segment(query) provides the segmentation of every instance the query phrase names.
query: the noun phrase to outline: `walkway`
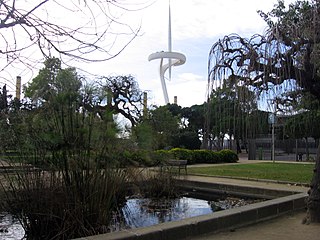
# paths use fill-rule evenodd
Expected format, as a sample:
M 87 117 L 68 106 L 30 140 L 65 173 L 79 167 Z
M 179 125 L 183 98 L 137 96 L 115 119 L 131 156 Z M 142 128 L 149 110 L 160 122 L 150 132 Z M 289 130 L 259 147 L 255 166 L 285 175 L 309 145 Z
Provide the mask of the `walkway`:
M 302 220 L 306 215 L 306 211 L 296 212 L 291 214 L 249 226 L 222 232 L 205 235 L 194 238 L 191 240 L 266 240 L 299 240 L 303 239 L 308 240 L 316 240 L 320 239 L 320 223 L 313 223 L 309 225 L 302 224 Z M 245 186 L 250 186 L 266 188 L 307 192 L 309 188 L 287 184 L 282 184 L 270 182 L 238 180 L 234 179 L 214 177 L 192 176 L 185 177 L 190 180 L 211 182 Z M 247 160 L 245 156 L 241 156 L 238 164 L 263 162 L 260 160 Z M 205 165 L 196 165 L 190 167 L 207 166 Z M 301 163 L 294 160 L 290 160 L 295 163 Z M 285 159 L 288 161 L 291 159 Z
M 253 225 L 237 229 L 233 229 L 232 231 L 228 231 L 192 238 L 192 240 L 304 240 L 320 240 L 320 223 L 307 225 L 301 223 L 305 215 L 304 211 L 296 213 L 271 220 Z

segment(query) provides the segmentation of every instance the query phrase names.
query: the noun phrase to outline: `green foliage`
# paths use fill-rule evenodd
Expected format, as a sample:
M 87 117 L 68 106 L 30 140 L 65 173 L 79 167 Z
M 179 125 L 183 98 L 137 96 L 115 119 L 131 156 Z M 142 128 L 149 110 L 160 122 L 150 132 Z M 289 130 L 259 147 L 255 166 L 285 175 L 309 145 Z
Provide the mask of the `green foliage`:
M 201 142 L 197 133 L 193 131 L 189 131 L 188 127 L 187 129 L 181 129 L 179 132 L 174 138 L 173 146 L 176 147 L 182 147 L 188 149 L 200 149 L 201 145 Z
M 197 163 L 218 163 L 220 162 L 219 155 L 215 152 L 208 150 L 195 150 L 194 153 L 194 162 Z
M 123 151 L 117 152 L 113 152 L 113 159 L 116 160 L 115 164 L 120 167 L 139 166 L 144 167 L 148 166 L 152 166 L 154 163 L 150 156 L 150 151 L 142 150 L 125 150 Z
M 231 163 L 237 162 L 239 160 L 238 155 L 233 151 L 228 149 L 224 149 L 218 152 L 220 156 L 222 162 Z
M 237 83 L 238 79 L 230 77 L 222 82 L 220 87 L 214 89 L 211 93 L 208 108 L 207 120 L 209 127 L 211 139 L 217 139 L 216 143 L 221 150 L 222 148 L 223 141 L 226 135 L 233 136 L 237 140 L 245 140 L 249 136 L 255 136 L 257 128 L 262 125 L 260 121 L 258 121 L 253 113 L 258 113 L 257 98 L 254 92 L 246 86 L 243 86 Z
M 238 161 L 239 160 L 238 156 L 234 151 L 226 149 L 224 150 L 219 151 L 203 150 L 193 150 L 178 148 L 173 148 L 175 149 L 167 150 L 160 150 L 156 151 L 157 155 L 161 155 L 161 160 L 167 160 L 173 157 L 173 158 L 181 160 L 187 160 L 188 164 L 209 163 L 234 163 Z
M 177 187 L 176 181 L 172 172 L 166 171 L 157 171 L 157 172 L 149 175 L 145 177 L 141 184 L 143 184 L 144 185 L 139 188 L 143 190 L 142 191 L 143 196 L 154 199 L 167 198 L 173 198 L 178 196 L 179 194 Z
M 192 157 L 193 151 L 188 149 L 178 148 L 174 148 L 168 151 L 173 155 L 174 159 L 182 160 L 186 160 L 191 161 L 193 157 L 193 155 Z
M 319 139 L 320 137 L 320 125 L 319 120 L 320 112 L 315 110 L 313 111 L 309 111 L 289 117 L 285 123 L 285 126 L 286 132 L 289 136 L 290 137 L 295 138 L 299 138 L 314 137 L 315 139 Z
M 173 158 L 172 153 L 170 151 L 166 150 L 155 150 L 157 151 L 153 151 L 152 155 L 152 159 L 153 159 L 155 163 L 160 163 L 166 160 L 171 159 Z
M 0 113 L 6 113 L 8 110 L 8 98 L 11 96 L 7 94 L 9 93 L 8 92 L 6 88 L 6 86 L 5 84 L 2 88 L 2 92 L 0 89 Z
M 71 239 L 105 232 L 116 204 L 121 203 L 124 199 L 124 195 L 128 178 L 127 171 L 116 169 L 120 164 L 124 165 L 143 162 L 148 163 L 148 155 L 142 152 L 128 152 L 125 145 L 117 137 L 118 129 L 113 117 L 113 112 L 101 105 L 91 88 L 84 88 L 80 79 L 73 68 L 62 69 L 59 59 L 48 59 L 45 64 L 45 68 L 40 70 L 39 74 L 28 86 L 25 90 L 26 95 L 30 98 L 30 105 L 24 105 L 18 110 L 9 112 L 5 118 L 1 118 L 0 124 L 4 127 L 1 132 L 2 136 L 6 136 L 11 141 L 1 144 L 1 150 L 12 150 L 16 153 L 14 159 L 26 167 L 32 165 L 40 170 L 17 173 L 17 178 L 7 175 L 7 181 L 11 184 L 2 186 L 8 198 L 2 201 L 8 206 L 7 211 L 12 212 L 22 223 L 29 237 L 33 239 Z M 115 150 L 122 152 L 121 156 L 115 154 Z M 98 112 L 101 108 L 105 109 Z
M 206 104 L 203 104 L 199 105 L 194 105 L 190 107 L 186 107 L 181 110 L 181 115 L 186 121 L 187 119 L 187 124 L 185 124 L 188 130 L 191 131 L 198 133 L 198 132 L 202 132 L 204 123 L 205 121 L 205 117 L 206 111 L 205 111 L 207 106 Z
M 288 116 L 285 122 L 285 131 L 288 136 L 295 139 L 300 138 L 312 137 L 316 139 L 320 139 L 320 131 L 319 118 L 320 114 L 319 107 L 319 100 L 315 99 L 315 97 L 305 92 L 301 92 L 299 93 L 295 92 L 293 93 L 289 93 L 291 98 L 295 99 L 292 104 L 291 108 L 299 113 L 292 116 Z
M 143 122 L 138 124 L 132 128 L 132 134 L 131 138 L 136 142 L 139 149 L 149 150 L 153 150 L 157 148 L 156 135 L 157 135 L 151 124 L 147 121 L 143 121 Z
M 158 107 L 151 111 L 148 118 L 143 120 L 142 124 L 142 128 L 138 139 L 138 143 L 144 140 L 141 138 L 145 133 L 150 140 L 151 140 L 149 144 L 155 149 L 167 149 L 172 146 L 174 142 L 174 138 L 179 132 L 179 117 L 175 116 L 169 111 L 168 106 L 162 106 Z
M 115 211 L 118 204 L 124 202 L 125 198 L 127 181 L 127 172 L 120 170 L 107 168 L 100 170 L 93 168 L 87 171 L 83 170 L 81 162 L 76 162 L 71 166 L 73 170 L 66 172 L 65 170 L 59 171 L 53 168 L 48 171 L 35 171 L 30 168 L 25 168 L 24 171 L 4 175 L 7 183 L 10 183 L 1 185 L 6 194 L 6 201 L 2 202 L 6 210 L 8 210 L 18 218 L 26 231 L 27 239 L 71 239 L 90 235 L 94 235 L 106 232 L 107 227 L 113 216 L 112 212 Z M 86 165 L 87 161 L 82 164 Z
M 78 96 L 79 91 L 82 84 L 74 68 L 61 69 L 61 60 L 55 58 L 50 58 L 45 61 L 45 67 L 39 71 L 39 73 L 24 89 L 25 96 L 41 104 L 45 102 L 49 102 L 54 99 L 58 104 L 63 103 L 67 100 L 74 101 Z

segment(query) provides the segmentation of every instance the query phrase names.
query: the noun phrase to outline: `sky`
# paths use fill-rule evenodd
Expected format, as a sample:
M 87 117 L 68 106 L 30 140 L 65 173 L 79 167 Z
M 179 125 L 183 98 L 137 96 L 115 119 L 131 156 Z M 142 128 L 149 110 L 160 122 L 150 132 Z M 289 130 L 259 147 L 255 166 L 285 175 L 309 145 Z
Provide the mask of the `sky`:
M 259 15 L 256 10 L 270 11 L 277 2 L 276 0 L 171 0 L 172 51 L 183 53 L 186 57 L 186 64 L 172 68 L 172 76 L 171 81 L 167 81 L 167 87 L 170 101 L 172 104 L 175 95 L 178 99 L 178 106 L 187 107 L 196 104 L 201 104 L 205 101 L 207 92 L 207 70 L 208 56 L 211 46 L 217 41 L 227 35 L 235 33 L 245 37 L 249 37 L 256 33 L 263 33 L 266 27 L 265 23 Z M 168 50 L 168 8 L 169 0 L 145 0 L 147 6 L 137 11 L 131 11 L 121 15 L 121 21 L 127 23 L 134 28 L 141 26 L 139 34 L 118 56 L 105 62 L 91 63 L 83 63 L 79 62 L 69 63 L 80 70 L 84 70 L 88 73 L 105 76 L 116 75 L 130 75 L 134 76 L 141 90 L 148 92 L 148 104 L 159 106 L 165 104 L 160 81 L 159 72 L 160 60 L 148 61 L 148 57 L 151 53 Z M 36 71 L 31 74 L 22 70 L 23 84 L 29 81 L 35 76 Z M 18 72 L 11 71 L 12 77 L 22 74 Z M 136 0 L 130 0 L 130 4 Z M 122 40 L 117 43 L 123 44 Z

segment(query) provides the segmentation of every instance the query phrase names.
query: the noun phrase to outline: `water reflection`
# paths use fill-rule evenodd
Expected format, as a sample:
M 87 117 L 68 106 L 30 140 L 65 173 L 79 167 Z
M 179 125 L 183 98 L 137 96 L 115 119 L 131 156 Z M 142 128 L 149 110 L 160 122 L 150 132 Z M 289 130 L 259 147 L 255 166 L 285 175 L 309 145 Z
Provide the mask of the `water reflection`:
M 0 213 L 0 240 L 12 240 L 23 239 L 23 238 L 25 234 L 24 230 L 18 220 L 13 217 L 12 215 L 5 213 Z
M 128 199 L 126 205 L 122 209 L 123 217 L 126 224 L 129 228 L 145 227 L 165 222 L 173 221 L 177 221 L 182 219 L 201 215 L 208 214 L 214 212 L 209 201 L 193 198 L 183 197 L 178 199 L 142 199 L 136 198 Z
M 204 200 L 191 197 L 184 197 L 173 199 L 153 199 L 134 197 L 129 197 L 127 200 L 125 205 L 118 211 L 114 213 L 113 218 L 107 231 L 112 232 L 126 229 L 150 226 L 165 222 L 176 221 L 183 219 L 207 214 L 222 210 L 245 205 L 260 201 L 263 199 L 243 199 L 228 197 L 221 199 Z M 24 230 L 17 220 L 9 214 L 4 213 L 0 213 L 0 240 L 10 240 L 23 239 L 24 235 Z

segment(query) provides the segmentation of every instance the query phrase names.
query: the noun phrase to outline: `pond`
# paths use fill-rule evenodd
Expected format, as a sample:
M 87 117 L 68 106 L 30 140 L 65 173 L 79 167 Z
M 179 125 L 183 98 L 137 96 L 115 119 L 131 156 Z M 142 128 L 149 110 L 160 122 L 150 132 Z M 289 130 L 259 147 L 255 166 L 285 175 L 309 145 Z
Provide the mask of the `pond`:
M 207 214 L 231 208 L 238 207 L 257 202 L 262 201 L 261 199 L 246 199 L 242 198 L 228 197 L 221 199 L 208 200 L 186 196 L 174 199 L 154 199 L 129 197 L 126 202 L 126 203 L 119 213 L 114 215 L 113 224 L 111 224 L 110 231 L 117 231 L 126 229 L 150 226 L 165 222 L 178 221 L 183 219 Z
M 174 199 L 153 199 L 134 197 L 131 196 L 127 198 L 125 205 L 116 213 L 114 214 L 113 219 L 108 229 L 111 232 L 118 231 L 126 229 L 150 226 L 165 222 L 176 221 L 187 218 L 198 216 L 245 205 L 263 200 L 259 199 L 247 199 L 231 197 L 227 197 L 220 199 L 215 199 L 207 200 L 188 196 L 184 196 Z M 22 239 L 24 235 L 24 230 L 17 220 L 9 214 L 4 213 L 0 213 L 0 240 Z
M 18 220 L 16 219 L 11 215 L 7 213 L 0 213 L 0 240 L 14 240 L 21 239 L 23 238 L 25 233 L 24 230 Z

